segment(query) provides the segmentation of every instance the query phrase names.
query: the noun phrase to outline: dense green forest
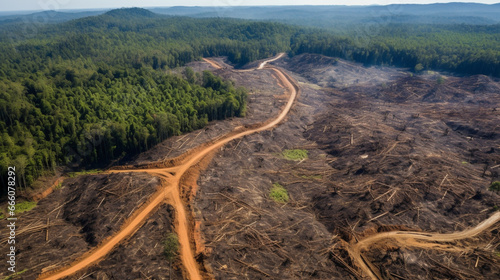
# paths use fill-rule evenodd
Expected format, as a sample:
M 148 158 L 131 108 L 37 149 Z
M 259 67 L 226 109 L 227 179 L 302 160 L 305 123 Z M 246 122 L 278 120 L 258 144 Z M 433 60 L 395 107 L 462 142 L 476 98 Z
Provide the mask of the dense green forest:
M 252 29 L 260 26 L 247 23 L 237 24 L 233 21 L 215 20 L 194 20 L 186 18 L 163 18 L 142 10 L 123 11 L 119 10 L 97 17 L 83 19 L 58 25 L 44 27 L 36 37 L 14 42 L 8 40 L 9 32 L 20 27 L 11 25 L 3 34 L 0 49 L 0 162 L 3 176 L 8 165 L 16 165 L 21 186 L 29 185 L 44 172 L 52 170 L 57 165 L 84 165 L 109 162 L 126 154 L 134 154 L 145 150 L 168 137 L 202 127 L 210 120 L 245 115 L 246 93 L 244 89 L 234 87 L 231 82 L 222 80 L 209 72 L 195 73 L 187 67 L 182 77 L 168 73 L 168 69 L 184 64 L 202 56 L 229 55 L 235 62 L 244 63 L 249 59 L 255 59 L 272 55 L 280 45 L 266 39 L 266 43 L 260 41 L 275 34 L 277 38 L 287 33 L 267 24 L 261 28 L 268 28 L 268 34 L 257 35 Z M 254 52 L 255 57 L 244 54 L 249 50 L 262 50 L 262 54 Z
M 359 34 L 353 30 L 346 35 L 338 35 L 323 31 L 305 32 L 300 33 L 291 39 L 291 54 L 314 53 L 344 58 L 369 65 L 386 65 L 404 67 L 417 70 L 442 70 L 462 74 L 482 74 L 500 77 L 500 25 L 436 25 L 393 24 L 379 27 L 373 35 L 366 33 Z
M 113 10 L 102 15 L 87 17 L 62 23 L 37 25 L 35 32 L 28 32 L 25 24 L 12 23 L 0 25 L 0 175 L 4 176 L 8 165 L 17 165 L 21 186 L 30 185 L 37 177 L 59 165 L 86 166 L 97 163 L 104 164 L 123 156 L 142 152 L 168 137 L 202 127 L 207 121 L 245 115 L 246 91 L 207 72 L 195 73 L 187 67 L 182 75 L 169 73 L 169 69 L 182 66 L 201 57 L 226 56 L 237 66 L 284 51 L 290 54 L 313 53 L 344 58 L 367 64 L 402 66 L 417 70 L 429 69 L 444 70 L 464 74 L 484 74 L 500 77 L 500 34 L 498 25 L 437 25 L 393 24 L 380 26 L 375 34 L 348 32 L 342 34 L 323 29 L 294 26 L 278 23 L 216 18 L 194 18 L 159 15 L 143 9 Z

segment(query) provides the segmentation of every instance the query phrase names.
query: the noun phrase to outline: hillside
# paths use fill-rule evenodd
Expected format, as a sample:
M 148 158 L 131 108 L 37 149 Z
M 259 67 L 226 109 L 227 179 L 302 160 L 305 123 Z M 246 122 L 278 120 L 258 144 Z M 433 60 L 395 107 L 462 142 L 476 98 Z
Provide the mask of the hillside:
M 307 53 L 314 53 L 343 58 L 369 65 L 389 65 L 406 67 L 417 72 L 430 69 L 447 71 L 463 74 L 484 74 L 500 77 L 500 57 L 498 25 L 436 25 L 392 24 L 381 27 L 375 35 L 352 33 L 340 35 L 321 29 L 292 26 L 279 23 L 221 18 L 195 18 L 159 15 L 145 9 L 134 8 L 113 10 L 100 15 L 87 17 L 56 24 L 41 24 L 33 34 L 24 32 L 24 24 L 12 24 L 0 26 L 0 86 L 2 90 L 0 102 L 1 170 L 14 163 L 20 166 L 21 184 L 28 187 L 37 177 L 61 165 L 84 166 L 96 165 L 103 166 L 116 159 L 146 150 L 167 137 L 199 128 L 211 120 L 244 115 L 244 92 L 207 74 L 196 76 L 188 70 L 182 77 L 160 77 L 162 73 L 203 57 L 227 56 L 230 62 L 238 66 L 281 52 L 287 52 L 292 56 Z M 214 92 L 208 99 L 200 98 L 201 92 Z M 284 7 L 285 14 L 292 11 L 290 7 Z
M 0 279 L 52 280 L 111 279 L 373 279 L 465 279 L 500 280 L 500 131 L 500 24 L 487 15 L 499 5 L 452 4 L 351 7 L 328 6 L 321 14 L 319 7 L 285 7 L 171 8 L 179 14 L 166 15 L 139 8 L 116 9 L 85 17 L 33 25 L 13 21 L 0 27 L 0 176 L 3 186 L 0 196 L 0 250 L 15 252 L 17 273 L 0 269 Z M 266 19 L 205 18 L 211 14 L 244 13 L 249 17 L 275 17 Z M 317 14 L 316 22 L 329 17 L 331 26 L 303 26 Z M 8 224 L 15 215 L 15 251 L 8 242 L 13 231 Z M 12 196 L 12 183 L 15 177 L 16 197 Z M 15 197 L 16 210 L 7 208 Z M 420 22 L 435 18 L 434 24 Z M 66 15 L 55 13 L 54 20 Z
M 57 23 L 64 22 L 80 18 L 91 16 L 99 15 L 105 12 L 101 11 L 93 11 L 71 12 L 63 12 L 51 10 L 47 11 L 32 13 L 24 15 L 12 15 L 0 16 L 0 25 L 11 24 L 9 25 L 15 24 L 34 23 L 38 25 L 40 24 Z
M 72 272 L 68 279 L 144 278 L 199 279 L 231 279 L 236 275 L 250 279 L 361 279 L 374 272 L 383 279 L 396 275 L 398 279 L 499 279 L 498 230 L 500 195 L 487 189 L 490 181 L 499 180 L 497 148 L 499 139 L 497 130 L 500 82 L 485 76 L 457 77 L 442 75 L 416 75 L 403 69 L 370 67 L 336 58 L 308 54 L 276 60 L 270 68 L 255 70 L 237 70 L 227 64 L 227 58 L 213 58 L 188 64 L 197 71 L 209 69 L 215 74 L 251 91 L 246 118 L 234 118 L 211 123 L 204 129 L 169 138 L 122 166 L 116 166 L 100 174 L 83 174 L 67 179 L 33 210 L 23 214 L 18 225 L 29 230 L 19 235 L 24 240 L 19 246 L 19 267 L 28 268 L 21 279 L 38 279 L 41 272 Z M 277 80 L 273 68 L 289 77 L 299 92 L 288 114 L 272 129 L 249 134 L 244 133 L 264 127 L 290 107 L 293 94 L 285 80 Z M 174 233 L 183 237 L 183 251 L 172 259 L 166 256 L 162 243 Z M 132 223 L 144 209 L 151 211 L 141 222 Z M 102 257 L 94 263 L 86 260 L 95 252 Z M 112 250 L 105 241 L 119 238 Z M 283 195 L 277 198 L 273 192 L 276 187 Z M 489 226 L 481 226 L 483 221 L 493 221 Z M 0 228 L 5 228 L 7 221 L 1 220 Z M 362 263 L 367 263 L 371 269 L 363 269 Z M 127 225 L 138 225 L 135 232 Z M 83 262 L 84 266 L 71 265 Z
M 167 70 L 205 56 L 226 55 L 241 63 L 269 55 L 286 47 L 279 38 L 290 28 L 276 24 L 253 24 L 231 20 L 216 20 L 181 18 L 170 19 L 142 9 L 122 9 L 95 16 L 41 28 L 34 38 L 27 40 L 18 37 L 14 46 L 4 39 L 1 44 L 0 87 L 2 91 L 0 101 L 1 171 L 12 165 L 17 165 L 20 187 L 29 186 L 37 177 L 53 170 L 58 165 L 68 165 L 74 167 L 105 166 L 113 160 L 133 155 L 146 150 L 168 137 L 202 127 L 210 121 L 245 115 L 246 90 L 236 88 L 230 83 L 208 73 L 196 74 L 187 70 L 183 75 L 165 74 Z M 240 32 L 251 28 L 257 28 L 251 32 Z M 8 36 L 12 28 L 5 31 L 4 36 Z M 271 36 L 275 37 L 277 41 L 267 40 Z M 269 42 L 266 48 L 263 40 Z
M 500 4 L 489 5 L 474 3 L 438 3 L 434 4 L 396 4 L 381 6 L 339 6 L 335 5 L 329 6 L 247 6 L 219 7 L 187 7 L 153 8 L 152 11 L 163 14 L 197 17 L 225 17 L 276 21 L 304 26 L 310 26 L 326 28 L 338 32 L 346 29 L 350 29 L 361 23 L 373 23 L 385 25 L 391 23 L 405 23 L 460 24 L 494 24 L 500 22 Z

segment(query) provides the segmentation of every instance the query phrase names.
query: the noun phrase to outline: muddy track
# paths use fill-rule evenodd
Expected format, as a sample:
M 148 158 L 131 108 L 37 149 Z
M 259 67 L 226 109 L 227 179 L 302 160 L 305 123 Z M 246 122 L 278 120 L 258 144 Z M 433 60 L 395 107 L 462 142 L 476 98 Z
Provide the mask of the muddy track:
M 105 240 L 94 249 L 86 253 L 67 267 L 54 271 L 42 274 L 38 279 L 60 279 L 71 275 L 98 262 L 111 252 L 114 248 L 136 232 L 158 207 L 163 203 L 169 203 L 176 209 L 175 222 L 175 228 L 180 242 L 180 255 L 186 278 L 194 280 L 207 278 L 208 275 L 196 260 L 193 252 L 192 217 L 188 203 L 190 199 L 185 197 L 185 192 L 193 192 L 182 187 L 194 188 L 194 186 L 186 186 L 193 178 L 188 179 L 191 168 L 196 168 L 203 160 L 209 158 L 209 155 L 225 144 L 235 139 L 274 127 L 284 119 L 290 110 L 295 100 L 299 90 L 298 85 L 294 80 L 280 69 L 270 66 L 266 67 L 266 63 L 282 58 L 283 53 L 275 57 L 260 63 L 258 68 L 240 71 L 251 71 L 265 69 L 273 71 L 280 84 L 285 87 L 286 91 L 289 95 L 288 101 L 278 116 L 264 123 L 253 125 L 244 129 L 238 129 L 215 140 L 201 145 L 172 160 L 166 160 L 149 164 L 150 165 L 133 167 L 129 166 L 121 167 L 107 171 L 111 173 L 128 172 L 144 172 L 162 178 L 161 187 L 128 219 L 117 233 Z M 208 59 L 203 59 L 216 68 L 221 68 L 220 64 Z M 190 174 L 197 174 L 196 170 Z
M 423 232 L 401 231 L 394 231 L 378 233 L 367 237 L 351 244 L 346 244 L 346 249 L 351 257 L 364 274 L 372 279 L 383 279 L 378 269 L 363 256 L 362 252 L 367 250 L 372 246 L 374 246 L 388 239 L 396 243 L 404 246 L 417 248 L 450 250 L 449 246 L 442 246 L 438 244 L 434 242 L 451 242 L 463 239 L 471 238 L 478 235 L 491 227 L 500 221 L 500 212 L 497 212 L 476 226 L 476 227 L 457 232 L 447 233 L 433 233 Z

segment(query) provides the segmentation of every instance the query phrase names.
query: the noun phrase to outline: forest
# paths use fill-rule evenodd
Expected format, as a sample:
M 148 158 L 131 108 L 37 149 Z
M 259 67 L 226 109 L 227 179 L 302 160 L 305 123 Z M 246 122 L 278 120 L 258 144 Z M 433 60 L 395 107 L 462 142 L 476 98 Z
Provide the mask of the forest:
M 391 24 L 379 28 L 375 34 L 353 32 L 346 35 L 339 35 L 321 31 L 301 33 L 291 39 L 291 54 L 313 53 L 342 58 L 370 65 L 383 65 L 403 67 L 419 72 L 423 70 L 433 70 L 446 71 L 458 74 L 482 74 L 500 77 L 500 25 L 425 25 Z
M 56 166 L 86 167 L 97 164 L 107 164 L 126 155 L 132 155 L 142 152 L 170 136 L 200 128 L 212 120 L 245 115 L 246 105 L 246 91 L 207 72 L 195 73 L 189 68 L 185 68 L 182 74 L 173 74 L 170 70 L 203 57 L 225 56 L 238 67 L 250 62 L 285 51 L 291 56 L 303 53 L 314 53 L 344 58 L 370 65 L 389 65 L 405 67 L 418 72 L 428 69 L 448 71 L 459 74 L 482 74 L 500 77 L 500 25 L 391 24 L 380 26 L 374 34 L 351 32 L 338 33 L 331 30 L 278 23 L 224 18 L 194 18 L 156 14 L 144 9 L 134 8 L 113 10 L 103 14 L 57 23 L 37 24 L 34 32 L 27 32 L 27 26 L 14 21 L 0 25 L 0 174 L 5 175 L 7 166 L 16 165 L 21 186 L 28 186 L 41 175 L 52 172 Z

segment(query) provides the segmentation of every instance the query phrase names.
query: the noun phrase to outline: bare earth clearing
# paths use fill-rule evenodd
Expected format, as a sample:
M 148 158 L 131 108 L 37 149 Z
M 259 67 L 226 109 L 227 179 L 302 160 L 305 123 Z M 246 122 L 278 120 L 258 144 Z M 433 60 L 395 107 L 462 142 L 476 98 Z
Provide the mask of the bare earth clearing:
M 318 55 L 302 55 L 292 58 L 282 58 L 272 63 L 286 69 L 291 78 L 283 76 L 278 68 L 236 71 L 221 58 L 190 64 L 197 71 L 207 69 L 250 90 L 248 116 L 244 118 L 212 123 L 205 129 L 169 139 L 122 167 L 107 174 L 87 175 L 66 180 L 61 188 L 39 202 L 38 208 L 23 215 L 19 227 L 18 267 L 30 269 L 18 279 L 34 279 L 42 272 L 51 271 L 69 263 L 80 264 L 82 269 L 66 279 L 161 279 L 204 278 L 227 279 L 446 279 L 500 279 L 499 234 L 500 196 L 486 189 L 492 181 L 499 180 L 500 118 L 500 83 L 484 76 L 438 78 L 432 75 L 413 76 L 400 69 L 363 66 Z M 179 233 L 182 253 L 171 269 L 163 254 L 162 238 L 173 230 Z M 288 191 L 291 200 L 285 204 L 276 203 L 268 196 L 273 183 L 281 183 Z M 301 161 L 286 160 L 281 154 L 284 149 L 306 149 L 309 157 Z M 295 88 L 287 82 L 297 80 L 302 90 L 284 121 L 277 126 L 291 106 L 292 95 L 283 90 Z M 274 119 L 259 128 L 251 125 Z M 1 233 L 4 237 L 5 221 L 0 221 Z M 264 68 L 258 61 L 253 67 Z

